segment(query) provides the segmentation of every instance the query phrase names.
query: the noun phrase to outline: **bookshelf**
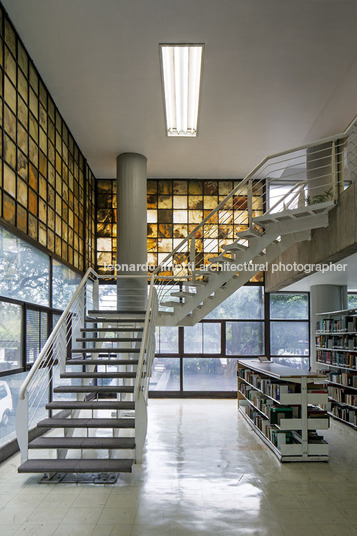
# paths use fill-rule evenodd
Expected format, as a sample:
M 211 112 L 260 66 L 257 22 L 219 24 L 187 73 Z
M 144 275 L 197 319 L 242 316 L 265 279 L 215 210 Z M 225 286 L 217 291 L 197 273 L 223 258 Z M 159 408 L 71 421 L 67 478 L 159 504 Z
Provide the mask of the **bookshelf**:
M 329 426 L 329 418 L 326 411 L 322 410 L 319 406 L 328 402 L 328 395 L 326 387 L 326 375 L 321 373 L 301 372 L 296 369 L 267 361 L 263 362 L 257 359 L 241 359 L 237 361 L 238 389 L 238 408 L 240 413 L 257 434 L 282 462 L 328 461 L 328 444 L 316 430 L 326 430 Z
M 327 312 L 318 314 L 319 319 L 316 323 L 316 361 L 318 369 L 328 372 L 328 402 L 326 406 L 329 415 L 357 430 L 357 309 L 346 309 L 346 310 Z

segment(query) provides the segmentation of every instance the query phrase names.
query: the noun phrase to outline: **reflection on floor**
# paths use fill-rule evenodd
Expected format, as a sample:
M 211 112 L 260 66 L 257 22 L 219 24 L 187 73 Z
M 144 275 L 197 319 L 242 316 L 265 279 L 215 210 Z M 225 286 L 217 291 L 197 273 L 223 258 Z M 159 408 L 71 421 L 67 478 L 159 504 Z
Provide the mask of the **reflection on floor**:
M 280 464 L 238 414 L 234 400 L 151 400 L 149 411 L 150 418 L 146 457 L 143 465 L 134 467 L 134 473 L 120 477 L 115 485 L 104 487 L 89 485 L 38 485 L 38 476 L 18 475 L 15 470 L 20 460 L 18 454 L 0 466 L 0 536 L 22 535 L 27 536 L 182 536 L 244 535 L 275 536 L 357 535 L 356 493 L 357 489 L 357 433 L 333 421 L 331 430 L 326 435 L 330 443 L 330 463 Z

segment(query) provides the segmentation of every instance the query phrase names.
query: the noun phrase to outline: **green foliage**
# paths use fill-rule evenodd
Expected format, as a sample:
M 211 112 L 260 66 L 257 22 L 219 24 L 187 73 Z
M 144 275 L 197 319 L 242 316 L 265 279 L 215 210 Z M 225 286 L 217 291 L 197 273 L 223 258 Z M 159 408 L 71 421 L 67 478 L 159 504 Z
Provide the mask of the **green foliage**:
M 311 205 L 326 202 L 333 199 L 333 190 L 331 186 L 330 188 L 326 190 L 323 194 L 318 194 L 312 197 L 310 196 L 307 197 L 307 205 Z

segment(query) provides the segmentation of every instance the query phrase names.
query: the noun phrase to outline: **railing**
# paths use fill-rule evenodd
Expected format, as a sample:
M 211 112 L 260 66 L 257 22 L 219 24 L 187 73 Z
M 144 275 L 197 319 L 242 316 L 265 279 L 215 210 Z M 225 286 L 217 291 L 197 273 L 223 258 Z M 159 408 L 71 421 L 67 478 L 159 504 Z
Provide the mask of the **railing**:
M 169 254 L 155 271 L 160 311 L 171 310 L 171 306 L 165 307 L 165 301 L 173 301 L 180 302 L 180 297 L 172 297 L 171 293 L 176 289 L 179 281 L 195 283 L 206 278 L 209 273 L 210 259 L 224 254 L 228 259 L 232 256 L 224 250 L 224 246 L 238 240 L 242 246 L 247 245 L 247 240 L 239 239 L 237 233 L 250 229 L 262 231 L 259 225 L 255 225 L 254 218 L 263 214 L 280 212 L 332 200 L 336 201 L 348 182 L 354 179 L 353 172 L 345 165 L 346 157 L 346 147 L 351 144 L 350 153 L 357 148 L 357 131 L 352 142 L 348 135 L 355 129 L 353 122 L 345 132 L 267 157 L 236 186 L 173 251 Z
M 98 276 L 92 269 L 88 269 L 68 305 L 58 321 L 51 334 L 29 372 L 19 391 L 19 398 L 16 415 L 16 430 L 22 461 L 26 460 L 28 456 L 28 433 L 38 421 L 43 402 L 48 400 L 48 392 L 53 390 L 53 386 L 60 373 L 65 371 L 67 351 L 72 342 L 78 335 L 80 329 L 84 324 L 85 313 L 88 308 L 95 306 L 95 287 L 98 281 Z
M 22 463 L 28 459 L 28 440 L 29 432 L 45 414 L 43 406 L 51 399 L 48 394 L 53 392 L 53 388 L 60 379 L 60 374 L 65 371 L 67 357 L 71 354 L 72 342 L 80 335 L 80 329 L 84 327 L 85 316 L 90 309 L 99 310 L 99 280 L 125 279 L 127 284 L 125 291 L 125 301 L 130 295 L 133 306 L 137 308 L 145 301 L 139 289 L 130 284 L 131 280 L 145 280 L 143 291 L 146 296 L 146 275 L 103 276 L 97 274 L 93 269 L 88 269 L 65 310 L 59 319 L 51 334 L 29 372 L 19 391 L 19 398 L 16 415 L 16 429 Z M 149 380 L 155 352 L 155 324 L 158 307 L 157 294 L 154 285 L 154 277 L 152 277 L 148 295 L 143 335 L 140 348 L 138 370 L 135 388 L 135 397 L 143 396 L 147 402 Z M 113 297 L 109 304 L 105 299 L 103 310 L 117 309 L 117 284 Z M 88 338 L 88 344 L 92 339 Z

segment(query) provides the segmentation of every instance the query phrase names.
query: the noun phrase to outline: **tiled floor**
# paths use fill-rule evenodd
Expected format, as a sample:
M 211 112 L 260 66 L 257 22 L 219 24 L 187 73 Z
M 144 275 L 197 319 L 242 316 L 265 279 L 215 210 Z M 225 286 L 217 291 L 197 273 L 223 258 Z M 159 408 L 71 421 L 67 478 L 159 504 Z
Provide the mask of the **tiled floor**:
M 329 463 L 309 463 L 281 464 L 238 414 L 234 400 L 151 400 L 149 411 L 149 430 L 146 455 L 142 467 L 136 466 L 132 475 L 123 475 L 113 486 L 73 485 L 39 485 L 38 476 L 18 475 L 15 471 L 19 461 L 18 454 L 0 466 L 0 536 L 211 536 L 215 535 L 232 536 L 303 536 L 357 536 L 357 433 L 333 421 L 331 430 L 327 433 L 331 454 Z

